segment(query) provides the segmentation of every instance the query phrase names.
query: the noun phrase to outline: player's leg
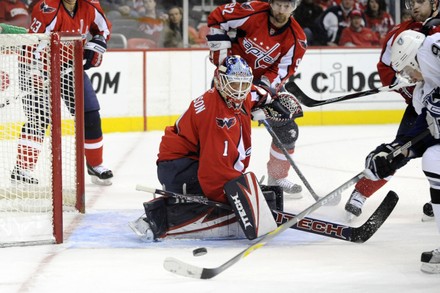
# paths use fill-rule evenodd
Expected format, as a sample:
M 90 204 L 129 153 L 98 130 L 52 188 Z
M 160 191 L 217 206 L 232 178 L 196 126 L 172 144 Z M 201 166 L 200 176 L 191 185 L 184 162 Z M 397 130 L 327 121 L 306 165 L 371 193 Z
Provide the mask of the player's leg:
M 422 160 L 422 168 L 429 182 L 430 186 L 430 193 L 433 211 L 438 230 L 440 233 L 440 145 L 436 145 L 427 149 L 424 154 Z M 440 247 L 429 252 L 423 252 L 421 256 L 421 260 L 422 264 L 421 269 L 423 272 L 430 273 L 440 273 Z
M 179 238 L 197 238 L 201 239 L 218 238 L 244 237 L 232 211 L 224 210 L 197 203 L 179 201 L 174 198 L 168 198 L 160 197 L 148 202 L 144 203 L 145 214 L 135 221 L 128 224 L 143 241 L 150 241 L 162 239 L 166 237 Z M 158 179 L 166 190 L 178 193 L 197 196 L 203 196 L 202 191 L 197 178 L 198 162 L 187 158 L 177 159 L 177 160 L 162 162 L 158 162 Z
M 100 108 L 98 100 L 93 88 L 90 80 L 84 72 L 84 112 L 85 140 L 85 154 L 88 174 L 90 175 L 93 183 L 100 185 L 110 185 L 113 175 L 112 171 L 103 165 L 103 135 L 101 125 L 101 120 L 99 112 Z
M 392 177 L 388 177 L 388 178 L 376 181 L 371 180 L 366 178 L 362 178 L 356 185 L 345 206 L 345 210 L 350 214 L 355 216 L 359 216 L 362 212 L 362 208 L 367 198 L 368 198 L 388 182 Z M 397 141 L 405 135 L 411 129 L 415 122 L 418 116 L 414 109 L 413 105 L 408 105 L 405 111 L 401 121 L 397 132 L 395 141 Z
M 301 194 L 299 194 L 302 190 L 301 186 L 290 181 L 287 177 L 291 167 L 289 162 L 281 150 L 282 147 L 286 148 L 289 154 L 294 154 L 295 144 L 298 137 L 299 131 L 298 127 L 294 120 L 291 120 L 287 122 L 279 122 L 269 121 L 274 131 L 283 144 L 283 146 L 279 146 L 277 141 L 273 140 L 271 145 L 269 162 L 267 163 L 268 177 L 268 185 L 276 185 L 282 187 L 284 192 L 290 195 L 291 198 L 302 198 Z

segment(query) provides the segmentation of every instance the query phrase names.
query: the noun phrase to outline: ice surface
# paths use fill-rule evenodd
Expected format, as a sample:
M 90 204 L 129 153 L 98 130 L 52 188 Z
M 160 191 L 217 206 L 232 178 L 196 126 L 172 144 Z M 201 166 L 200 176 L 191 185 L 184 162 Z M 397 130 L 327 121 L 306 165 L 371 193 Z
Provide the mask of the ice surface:
M 149 194 L 135 190 L 136 183 L 158 188 L 155 160 L 162 132 L 105 134 L 105 165 L 111 168 L 115 174 L 113 186 L 93 186 L 87 177 L 86 194 L 87 213 L 83 215 L 67 214 L 64 245 L 0 248 L 0 292 L 107 292 L 321 292 L 388 292 L 440 292 L 440 276 L 423 274 L 420 270 L 420 256 L 423 251 L 431 250 L 440 246 L 440 237 L 434 222 L 421 223 L 422 205 L 429 200 L 429 187 L 421 169 L 421 160 L 410 161 L 393 179 L 366 202 L 362 215 L 350 225 L 357 226 L 365 221 L 390 189 L 400 195 L 400 200 L 391 216 L 373 237 L 364 244 L 356 244 L 293 230 L 288 230 L 212 280 L 189 279 L 172 274 L 163 269 L 163 260 L 169 255 L 199 266 L 216 267 L 248 246 L 247 240 L 233 241 L 170 240 L 147 244 L 140 241 L 126 224 L 143 214 L 142 203 L 153 197 Z M 393 140 L 398 125 L 362 126 L 301 127 L 294 160 L 317 194 L 323 196 L 362 170 L 365 156 L 379 144 Z M 270 138 L 264 127 L 253 130 L 253 156 L 248 171 L 252 171 L 260 178 L 266 171 Z M 350 189 L 343 193 L 342 202 L 337 206 L 321 208 L 310 216 L 346 224 L 343 207 L 350 193 Z M 303 186 L 303 200 L 285 199 L 285 211 L 299 212 L 313 203 L 313 198 Z M 191 250 L 203 246 L 209 250 L 205 256 L 194 257 Z M 290 178 L 301 184 L 300 180 L 291 169 Z

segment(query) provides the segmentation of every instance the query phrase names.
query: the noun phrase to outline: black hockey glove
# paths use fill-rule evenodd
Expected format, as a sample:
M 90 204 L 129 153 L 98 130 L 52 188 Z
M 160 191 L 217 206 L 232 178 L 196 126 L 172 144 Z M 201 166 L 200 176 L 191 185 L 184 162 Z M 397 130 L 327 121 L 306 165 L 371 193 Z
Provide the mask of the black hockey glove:
M 364 172 L 367 178 L 376 181 L 387 177 L 394 174 L 396 170 L 400 168 L 406 164 L 408 160 L 403 154 L 399 154 L 399 155 L 389 160 L 387 157 L 390 153 L 394 152 L 400 145 L 397 143 L 390 144 L 382 144 L 379 146 L 367 156 L 365 164 L 366 170 Z
M 92 67 L 98 67 L 102 64 L 103 54 L 106 52 L 107 46 L 106 42 L 104 37 L 100 35 L 96 35 L 89 41 L 85 44 L 84 49 L 84 54 L 83 58 L 87 61 L 86 62 L 83 67 L 85 71 L 86 70 L 90 69 Z

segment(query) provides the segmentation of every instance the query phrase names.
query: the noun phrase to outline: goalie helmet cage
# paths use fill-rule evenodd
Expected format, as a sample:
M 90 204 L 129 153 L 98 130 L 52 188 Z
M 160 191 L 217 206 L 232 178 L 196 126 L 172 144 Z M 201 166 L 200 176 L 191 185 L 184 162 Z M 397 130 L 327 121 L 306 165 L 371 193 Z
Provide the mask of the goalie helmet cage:
M 84 133 L 82 39 L 79 34 L 69 33 L 51 33 L 50 35 L 42 34 L 0 34 L 0 247 L 58 243 L 63 243 L 63 221 L 85 211 L 84 194 Z M 17 167 L 39 182 L 26 183 L 18 177 L 11 177 Z

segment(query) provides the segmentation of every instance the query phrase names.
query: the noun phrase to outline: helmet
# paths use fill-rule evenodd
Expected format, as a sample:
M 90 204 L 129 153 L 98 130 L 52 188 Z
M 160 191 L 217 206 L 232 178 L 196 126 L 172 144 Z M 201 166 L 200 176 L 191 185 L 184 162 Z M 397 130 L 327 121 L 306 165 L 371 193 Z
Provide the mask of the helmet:
M 277 0 L 281 2 L 281 1 L 286 2 L 290 2 L 292 6 L 293 10 L 291 11 L 294 11 L 299 5 L 301 1 L 302 0 Z M 270 5 L 274 0 L 269 0 L 270 1 L 268 1 Z
M 229 108 L 239 109 L 246 98 L 251 89 L 252 82 L 253 78 L 252 71 L 244 59 L 237 55 L 235 55 L 226 57 L 222 64 L 218 68 L 215 73 L 214 80 L 215 86 L 225 100 Z
M 426 37 L 422 33 L 411 30 L 407 30 L 398 35 L 391 48 L 391 63 L 394 69 L 398 72 L 403 71 L 407 66 L 413 69 L 420 71 L 418 62 L 416 58 L 418 50 Z

